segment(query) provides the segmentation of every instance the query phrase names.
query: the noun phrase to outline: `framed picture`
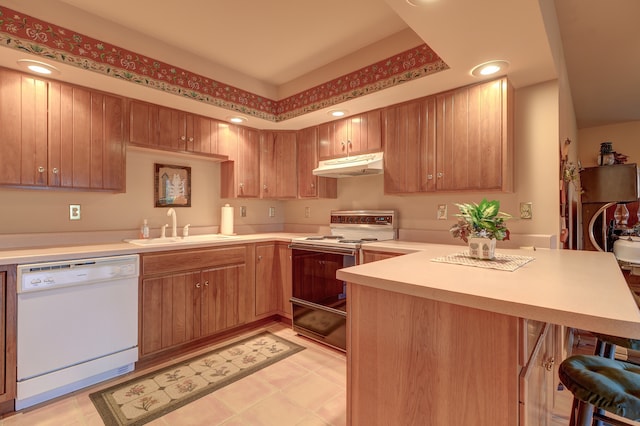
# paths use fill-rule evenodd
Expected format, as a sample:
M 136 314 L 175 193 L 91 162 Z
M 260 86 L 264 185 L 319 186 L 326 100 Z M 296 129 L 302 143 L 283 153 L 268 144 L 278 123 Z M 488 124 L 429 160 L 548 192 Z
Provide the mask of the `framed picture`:
M 155 163 L 155 189 L 154 193 L 155 207 L 191 207 L 191 167 L 161 164 Z

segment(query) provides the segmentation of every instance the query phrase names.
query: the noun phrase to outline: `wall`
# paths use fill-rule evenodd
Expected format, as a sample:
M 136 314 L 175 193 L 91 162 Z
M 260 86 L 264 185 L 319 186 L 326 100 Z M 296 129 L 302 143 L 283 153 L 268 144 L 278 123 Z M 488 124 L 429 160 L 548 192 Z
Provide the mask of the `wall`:
M 607 141 L 613 142 L 614 151 L 624 154 L 628 156 L 628 163 L 640 163 L 640 144 L 637 143 L 640 136 L 640 121 L 634 121 L 609 125 L 580 129 L 578 135 L 580 141 L 578 155 L 583 167 L 592 167 L 597 165 L 597 157 L 600 150 L 600 143 Z
M 479 201 L 484 197 L 501 200 L 501 209 L 515 216 L 509 226 L 514 235 L 545 235 L 548 241 L 541 246 L 554 246 L 554 238 L 559 234 L 558 215 L 559 208 L 558 195 L 558 82 L 552 81 L 516 90 L 515 96 L 515 192 L 510 194 L 494 193 L 458 193 L 405 196 L 386 196 L 383 192 L 383 179 L 382 175 L 342 179 L 338 182 L 338 200 L 295 200 L 289 201 L 221 199 L 219 190 L 220 164 L 203 160 L 130 149 L 127 160 L 127 193 L 121 194 L 34 190 L 0 189 L 3 205 L 0 226 L 0 234 L 46 233 L 104 231 L 117 231 L 129 238 L 135 238 L 143 218 L 148 218 L 152 236 L 157 236 L 161 225 L 169 222 L 165 208 L 155 208 L 153 204 L 153 187 L 154 163 L 192 166 L 192 208 L 177 208 L 178 227 L 190 223 L 194 232 L 217 232 L 220 219 L 220 207 L 227 202 L 235 207 L 236 230 L 241 233 L 285 230 L 290 231 L 316 232 L 328 224 L 331 209 L 398 209 L 402 239 L 454 243 L 447 233 L 457 211 L 453 203 Z M 521 220 L 518 215 L 520 202 L 533 202 L 533 220 Z M 82 221 L 70 221 L 68 217 L 69 204 L 81 204 Z M 437 204 L 448 204 L 448 220 L 436 220 Z M 239 218 L 239 206 L 247 206 L 247 218 Z M 268 218 L 268 208 L 276 207 L 276 217 Z M 307 205 L 311 210 L 310 218 L 304 218 L 304 209 Z M 540 244 L 516 239 L 515 244 Z

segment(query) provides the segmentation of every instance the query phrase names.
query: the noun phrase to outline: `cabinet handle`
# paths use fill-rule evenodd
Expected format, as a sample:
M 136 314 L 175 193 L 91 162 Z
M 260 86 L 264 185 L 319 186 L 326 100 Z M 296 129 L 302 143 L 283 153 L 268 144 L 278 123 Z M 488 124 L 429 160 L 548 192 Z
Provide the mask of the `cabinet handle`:
M 184 135 L 180 137 L 181 142 L 182 141 L 185 141 L 186 139 L 186 135 L 185 137 Z
M 239 183 L 239 187 L 242 188 L 244 187 L 244 184 L 243 183 Z
M 264 191 L 265 190 L 266 191 L 268 187 L 265 183 L 263 186 Z
M 194 140 L 194 138 L 193 137 L 189 137 L 188 141 L 189 139 L 189 142 L 193 142 Z
M 552 371 L 553 367 L 555 363 L 555 359 L 553 357 L 548 360 L 544 362 L 542 364 L 544 368 L 548 371 Z
M 207 279 L 204 283 L 205 286 L 209 286 L 209 282 Z
M 39 166 L 38 168 L 38 172 L 41 173 L 42 173 L 46 170 L 45 169 L 43 166 Z
M 52 173 L 54 174 L 58 174 L 59 171 L 58 168 L 53 168 Z
M 428 174 L 427 177 L 428 180 L 432 180 L 433 178 L 433 174 Z
M 257 259 L 259 260 L 257 261 L 261 261 L 262 260 L 262 256 L 260 254 Z
M 198 288 L 202 287 L 200 286 L 202 285 L 198 282 L 199 283 L 196 283 L 195 287 Z
M 442 178 L 444 174 L 442 172 L 438 172 L 440 173 L 437 173 L 437 177 L 440 178 Z
M 315 183 L 311 183 L 310 185 L 312 189 L 315 188 Z

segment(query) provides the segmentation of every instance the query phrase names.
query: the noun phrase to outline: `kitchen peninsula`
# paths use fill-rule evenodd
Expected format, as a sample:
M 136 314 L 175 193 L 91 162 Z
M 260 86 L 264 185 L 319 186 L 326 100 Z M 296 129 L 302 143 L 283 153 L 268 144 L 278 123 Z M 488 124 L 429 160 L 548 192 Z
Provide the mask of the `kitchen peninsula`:
M 553 346 L 545 337 L 554 324 L 609 334 L 640 338 L 640 313 L 614 256 L 610 253 L 558 250 L 497 250 L 501 254 L 534 257 L 531 261 L 511 272 L 470 266 L 436 262 L 431 259 L 462 252 L 464 247 L 449 245 L 429 245 L 419 252 L 339 270 L 337 277 L 348 282 L 347 380 L 349 424 L 505 425 L 546 424 L 555 372 L 553 354 L 544 359 L 545 344 Z M 390 250 L 384 243 L 373 243 L 381 250 Z

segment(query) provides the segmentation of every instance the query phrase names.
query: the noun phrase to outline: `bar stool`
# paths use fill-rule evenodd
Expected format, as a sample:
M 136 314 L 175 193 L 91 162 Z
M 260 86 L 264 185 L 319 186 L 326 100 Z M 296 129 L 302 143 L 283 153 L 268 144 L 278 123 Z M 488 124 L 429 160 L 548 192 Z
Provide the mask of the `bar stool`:
M 632 425 L 633 423 L 612 418 L 605 413 L 593 410 L 594 407 L 630 420 L 640 421 L 640 365 L 595 355 L 574 355 L 564 360 L 559 367 L 559 377 L 564 386 L 574 395 L 574 406 L 571 418 L 570 426 L 588 426 L 594 421 L 601 421 L 611 425 Z

